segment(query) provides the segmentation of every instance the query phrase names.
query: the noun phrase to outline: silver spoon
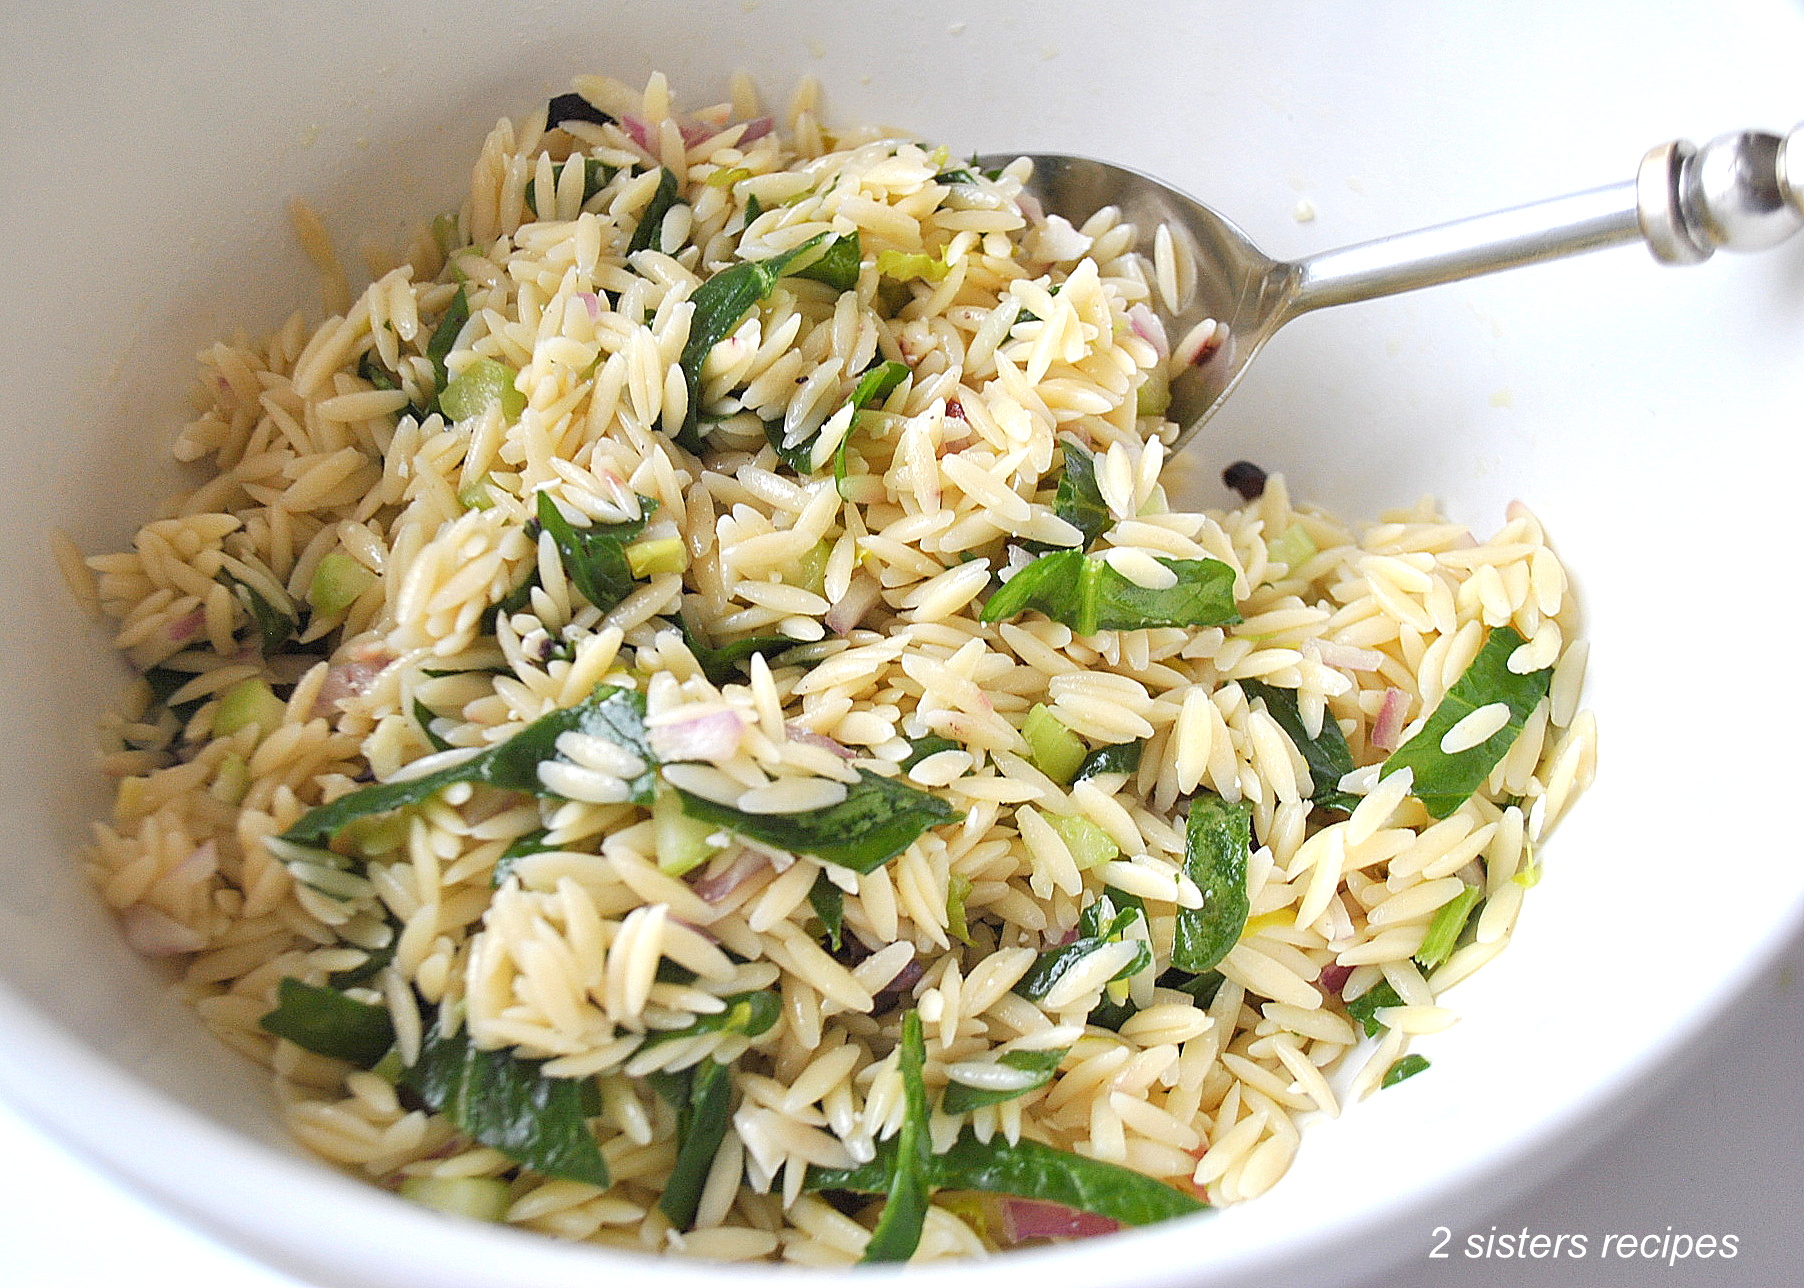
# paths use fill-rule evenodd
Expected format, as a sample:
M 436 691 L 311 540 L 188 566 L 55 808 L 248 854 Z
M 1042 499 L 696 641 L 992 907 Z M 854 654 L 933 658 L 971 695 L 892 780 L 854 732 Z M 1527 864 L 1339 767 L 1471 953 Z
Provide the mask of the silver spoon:
M 1721 135 L 1700 149 L 1681 139 L 1651 148 L 1633 180 L 1317 254 L 1297 261 L 1276 260 L 1262 252 L 1228 218 L 1155 178 L 1113 163 L 1060 154 L 1029 154 L 1035 169 L 1027 187 L 1049 212 L 1078 226 L 1104 206 L 1114 206 L 1140 229 L 1139 249 L 1150 256 L 1155 229 L 1165 223 L 1174 237 L 1186 240 L 1197 269 L 1194 290 L 1163 318 L 1174 341 L 1208 319 L 1216 321 L 1216 332 L 1200 358 L 1173 379 L 1168 417 L 1181 427 L 1176 446 L 1183 446 L 1222 404 L 1262 345 L 1285 323 L 1315 309 L 1379 297 L 1636 241 L 1644 242 L 1662 264 L 1702 263 L 1719 247 L 1750 251 L 1777 245 L 1804 225 L 1804 124 L 1785 137 L 1751 131 Z M 1002 166 L 1023 154 L 1003 153 L 974 158 L 985 168 Z

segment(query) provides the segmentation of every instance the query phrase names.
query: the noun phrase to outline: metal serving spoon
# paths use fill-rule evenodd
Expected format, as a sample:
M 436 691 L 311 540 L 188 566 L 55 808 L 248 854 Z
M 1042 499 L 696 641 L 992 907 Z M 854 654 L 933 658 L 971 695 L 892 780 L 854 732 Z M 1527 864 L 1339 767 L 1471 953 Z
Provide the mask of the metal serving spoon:
M 1046 209 L 1078 226 L 1104 206 L 1114 206 L 1140 229 L 1139 248 L 1150 256 L 1155 230 L 1162 223 L 1187 243 L 1197 266 L 1195 286 L 1164 319 L 1174 341 L 1208 318 L 1218 323 L 1215 337 L 1200 359 L 1173 379 L 1168 417 L 1182 426 L 1176 445 L 1183 446 L 1221 405 L 1262 345 L 1285 323 L 1314 309 L 1380 297 L 1640 240 L 1662 264 L 1693 264 L 1707 259 L 1718 248 L 1758 250 L 1779 244 L 1804 224 L 1804 124 L 1785 137 L 1754 131 L 1724 134 L 1700 149 L 1681 139 L 1648 151 L 1634 180 L 1320 253 L 1297 261 L 1276 260 L 1256 248 L 1240 229 L 1219 213 L 1151 176 L 1111 163 L 1060 154 L 1030 154 L 1035 168 L 1028 187 Z M 975 157 L 983 167 L 1002 167 L 1021 153 Z

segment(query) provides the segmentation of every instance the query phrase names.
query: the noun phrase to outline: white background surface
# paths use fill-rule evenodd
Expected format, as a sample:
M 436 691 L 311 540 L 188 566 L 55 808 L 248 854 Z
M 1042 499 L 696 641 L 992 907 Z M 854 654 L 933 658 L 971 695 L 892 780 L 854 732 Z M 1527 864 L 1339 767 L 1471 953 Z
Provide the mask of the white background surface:
M 1691 1053 L 1692 1067 L 1599 1149 L 1524 1201 L 1452 1231 L 1444 1260 L 1428 1259 L 1436 1237 L 1430 1218 L 1396 1270 L 1369 1288 L 1641 1288 L 1784 1288 L 1804 1282 L 1804 1205 L 1798 1189 L 1804 1142 L 1804 941 L 1764 975 L 1742 1010 Z M 301 1288 L 297 1281 L 255 1265 L 148 1206 L 62 1150 L 0 1105 L 0 1287 L 16 1288 Z M 1741 1251 L 1734 1261 L 1602 1261 L 1598 1249 L 1605 1233 L 1665 1234 L 1669 1225 L 1675 1234 L 1737 1235 Z M 1498 1233 L 1587 1234 L 1588 1256 L 1582 1261 L 1466 1259 L 1467 1235 L 1488 1236 L 1494 1224 Z M 1658 989 L 1670 966 L 1652 963 L 1627 986 Z

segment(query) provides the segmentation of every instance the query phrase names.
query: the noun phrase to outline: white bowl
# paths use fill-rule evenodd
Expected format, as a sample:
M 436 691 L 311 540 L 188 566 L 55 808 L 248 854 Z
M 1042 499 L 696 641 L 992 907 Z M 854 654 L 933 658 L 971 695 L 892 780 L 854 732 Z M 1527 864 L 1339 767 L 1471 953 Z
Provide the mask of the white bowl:
M 90 552 L 118 548 L 176 484 L 164 449 L 182 419 L 194 352 L 220 331 L 266 329 L 314 294 L 281 208 L 295 194 L 323 209 L 342 247 L 449 205 L 488 126 L 597 69 L 631 81 L 661 67 L 689 103 L 711 101 L 742 65 L 777 99 L 800 74 L 820 77 L 841 120 L 882 119 L 966 150 L 1063 150 L 1112 158 L 1166 176 L 1214 203 L 1274 253 L 1295 254 L 1630 176 L 1643 149 L 1666 138 L 1794 123 L 1804 19 L 1793 5 L 1742 0 L 1669 12 L 1558 0 L 1491 9 L 1434 5 L 957 5 L 539 3 L 503 8 L 444 0 L 431 5 L 132 5 L 84 19 L 45 5 L 12 16 L 0 64 L 0 223 L 11 244 L 0 412 L 8 452 L 26 470 L 4 505 L 5 846 L 0 885 L 0 1091 L 69 1146 L 271 1263 L 330 1285 L 541 1288 L 630 1272 L 637 1282 L 723 1286 L 758 1271 L 640 1260 L 436 1217 L 306 1159 L 279 1127 L 262 1076 L 215 1043 L 127 948 L 84 884 L 76 854 L 105 801 L 88 732 L 125 679 L 98 630 L 67 601 L 47 546 L 59 526 Z M 1009 1268 L 1069 1286 L 1345 1282 L 1405 1252 L 1394 1234 L 1493 1207 L 1569 1158 L 1730 1000 L 1798 922 L 1804 884 L 1789 808 L 1800 701 L 1782 660 L 1798 637 L 1790 563 L 1804 378 L 1804 238 L 1777 251 L 1676 272 L 1629 249 L 1307 318 L 1275 341 L 1195 452 L 1284 469 L 1297 495 L 1361 516 L 1431 491 L 1462 522 L 1495 526 L 1512 496 L 1536 507 L 1577 575 L 1594 644 L 1590 697 L 1604 736 L 1598 783 L 1555 838 L 1512 950 L 1453 996 L 1466 1021 L 1424 1045 L 1435 1070 L 1311 1130 L 1294 1171 L 1266 1198 L 1217 1215 L 1018 1258 Z M 909 1272 L 929 1285 L 975 1284 L 994 1271 L 970 1265 Z

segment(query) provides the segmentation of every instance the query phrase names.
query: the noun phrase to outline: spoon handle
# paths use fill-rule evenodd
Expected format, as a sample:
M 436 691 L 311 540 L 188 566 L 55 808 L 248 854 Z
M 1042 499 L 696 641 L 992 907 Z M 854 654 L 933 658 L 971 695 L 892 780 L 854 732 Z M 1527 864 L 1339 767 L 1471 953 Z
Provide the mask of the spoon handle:
M 1699 150 L 1683 140 L 1660 145 L 1648 151 L 1634 180 L 1324 252 L 1300 261 L 1286 315 L 1393 294 L 1636 241 L 1644 241 L 1658 260 L 1673 264 L 1702 262 L 1717 248 L 1758 249 L 1776 244 L 1804 225 L 1804 181 L 1804 125 L 1785 138 L 1751 131 L 1723 135 Z

